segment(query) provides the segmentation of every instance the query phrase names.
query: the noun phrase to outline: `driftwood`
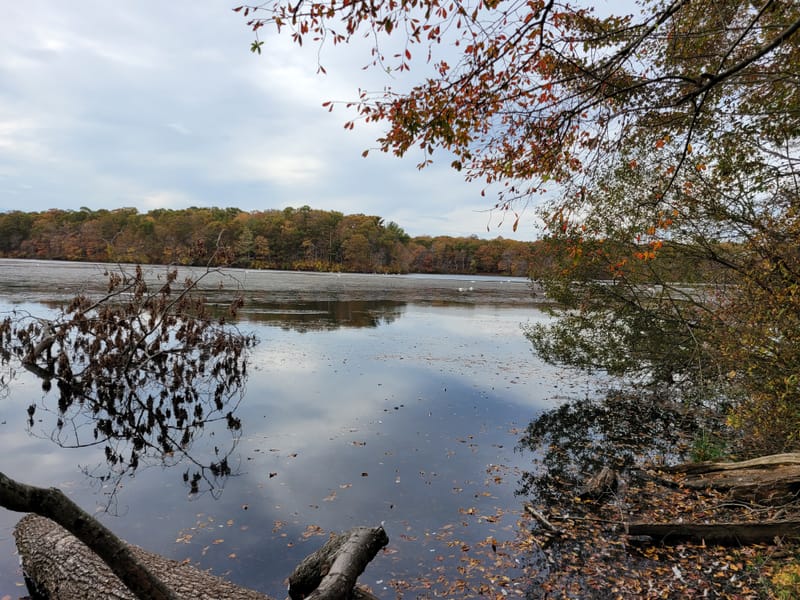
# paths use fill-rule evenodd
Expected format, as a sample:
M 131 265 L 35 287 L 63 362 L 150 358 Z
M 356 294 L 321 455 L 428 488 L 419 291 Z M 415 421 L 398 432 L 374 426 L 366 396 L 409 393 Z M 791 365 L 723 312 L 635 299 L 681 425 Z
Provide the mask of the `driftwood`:
M 785 453 L 736 462 L 711 462 L 691 463 L 662 468 L 664 472 L 687 475 L 680 483 L 681 487 L 698 490 L 711 489 L 728 494 L 737 499 L 764 504 L 783 504 L 797 499 L 800 489 L 800 453 Z M 800 539 L 800 520 L 783 520 L 762 522 L 668 523 L 630 523 L 627 527 L 630 543 L 657 541 L 663 543 L 691 542 L 727 545 L 773 543 L 776 538 Z
M 382 527 L 373 528 L 357 527 L 343 534 L 332 537 L 317 551 L 302 561 L 289 578 L 289 595 L 292 600 L 316 600 L 346 598 L 354 589 L 356 580 L 380 549 L 388 544 L 388 537 Z M 364 598 L 375 597 L 360 590 L 359 596 Z
M 668 467 L 664 467 L 660 470 L 671 473 L 701 474 L 704 473 L 742 469 L 772 468 L 787 465 L 800 465 L 800 453 L 785 453 L 765 456 L 744 461 L 734 462 L 719 462 L 707 461 L 695 463 L 686 463 Z
M 725 545 L 737 545 L 767 543 L 773 543 L 775 538 L 792 539 L 800 539 L 800 520 L 742 523 L 632 523 L 627 527 L 632 542 L 641 542 L 643 537 L 662 543 L 679 543 L 688 541 L 692 542 Z
M 137 596 L 127 589 L 102 560 L 84 544 L 63 528 L 52 521 L 36 515 L 27 515 L 15 526 L 14 535 L 21 559 L 23 571 L 35 597 L 58 598 L 62 600 L 136 600 Z M 191 566 L 151 553 L 132 545 L 126 545 L 137 560 L 144 564 L 180 599 L 218 600 L 270 600 L 264 594 L 243 588 Z
M 0 505 L 10 510 L 21 512 L 34 512 L 39 515 L 51 519 L 69 531 L 87 546 L 87 554 L 96 555 L 99 561 L 104 561 L 109 573 L 113 572 L 138 598 L 146 598 L 150 600 L 175 600 L 176 596 L 139 558 L 132 548 L 123 542 L 107 528 L 82 509 L 59 490 L 55 488 L 41 488 L 20 483 L 0 472 Z
M 26 515 L 15 527 L 14 534 L 26 579 L 33 597 L 46 597 L 64 600 L 136 600 L 137 596 L 127 589 L 104 562 L 84 544 L 59 525 L 38 515 Z M 305 559 L 302 564 L 316 564 L 329 567 L 316 570 L 316 574 L 293 574 L 297 585 L 311 594 L 305 598 L 317 600 L 342 600 L 346 598 L 375 599 L 371 594 L 354 588 L 355 579 L 383 546 L 389 541 L 382 527 L 372 528 L 361 527 L 332 539 L 340 540 L 333 552 L 323 551 L 325 546 Z M 162 582 L 176 598 L 183 600 L 271 600 L 263 593 L 242 587 L 185 563 L 172 560 L 131 545 L 125 544 L 130 553 Z
M 735 498 L 767 504 L 782 504 L 797 498 L 800 491 L 800 453 L 789 453 L 762 457 L 745 461 L 728 463 L 708 462 L 675 466 L 665 470 L 675 473 L 685 473 L 688 477 L 681 483 L 684 487 L 697 490 L 710 489 L 729 493 Z

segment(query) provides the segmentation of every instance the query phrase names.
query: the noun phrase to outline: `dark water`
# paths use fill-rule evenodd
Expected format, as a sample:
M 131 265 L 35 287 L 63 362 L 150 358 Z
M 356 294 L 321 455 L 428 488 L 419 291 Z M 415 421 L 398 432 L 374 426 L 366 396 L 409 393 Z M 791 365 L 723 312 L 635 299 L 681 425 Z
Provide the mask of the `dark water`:
M 423 579 L 459 577 L 452 542 L 468 545 L 493 537 L 500 541 L 515 536 L 520 470 L 529 459 L 513 452 L 522 430 L 534 416 L 567 398 L 586 395 L 593 382 L 542 364 L 533 356 L 519 324 L 546 317 L 536 307 L 527 280 L 508 278 L 384 276 L 231 271 L 208 284 L 221 297 L 238 287 L 248 301 L 237 326 L 258 336 L 245 393 L 236 411 L 244 427 L 232 455 L 233 473 L 220 493 L 191 495 L 181 477 L 182 466 L 141 468 L 115 491 L 110 513 L 103 512 L 113 490 L 90 476 L 105 468 L 101 448 L 63 449 L 51 441 L 53 422 L 39 382 L 19 371 L 0 400 L 0 471 L 28 483 L 61 488 L 127 540 L 176 559 L 187 559 L 239 583 L 283 598 L 286 577 L 301 558 L 320 546 L 328 532 L 383 522 L 391 541 L 389 549 L 374 561 L 362 578 L 383 598 L 395 597 L 391 582 Z M 0 312 L 14 310 L 45 314 L 55 302 L 81 290 L 101 288 L 104 266 L 0 260 Z M 0 509 L 0 595 L 23 596 L 11 530 L 19 515 Z M 199 454 L 232 441 L 227 431 L 210 428 L 192 451 Z M 26 407 L 33 402 L 41 403 L 34 428 L 26 429 Z M 404 597 L 425 597 L 434 593 L 415 588 Z

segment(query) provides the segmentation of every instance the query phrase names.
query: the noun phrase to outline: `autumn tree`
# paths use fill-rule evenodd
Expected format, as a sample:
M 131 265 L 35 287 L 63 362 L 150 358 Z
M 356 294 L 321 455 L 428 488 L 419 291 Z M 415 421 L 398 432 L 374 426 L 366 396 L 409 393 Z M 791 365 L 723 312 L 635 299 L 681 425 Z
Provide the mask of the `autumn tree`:
M 355 113 L 346 128 L 361 120 L 384 125 L 378 149 L 398 155 L 421 151 L 420 168 L 430 163 L 437 150 L 469 180 L 481 181 L 498 194 L 494 208 L 511 217 L 514 230 L 525 207 L 538 204 L 546 235 L 559 258 L 535 274 L 565 309 L 554 326 L 530 330 L 535 347 L 551 360 L 637 374 L 649 380 L 728 386 L 741 392 L 740 416 L 762 414 L 762 423 L 789 416 L 778 445 L 792 445 L 800 430 L 800 395 L 795 321 L 800 267 L 797 255 L 798 170 L 797 147 L 800 119 L 800 5 L 790 0 L 721 0 L 643 0 L 630 15 L 595 9 L 587 3 L 549 0 L 369 0 L 318 2 L 276 1 L 236 8 L 256 33 L 252 51 L 268 49 L 265 30 L 287 31 L 296 43 L 339 44 L 366 36 L 372 53 L 364 61 L 385 71 L 420 71 L 419 83 L 407 89 L 362 90 L 347 106 Z M 701 275 L 700 286 L 674 279 L 677 263 Z

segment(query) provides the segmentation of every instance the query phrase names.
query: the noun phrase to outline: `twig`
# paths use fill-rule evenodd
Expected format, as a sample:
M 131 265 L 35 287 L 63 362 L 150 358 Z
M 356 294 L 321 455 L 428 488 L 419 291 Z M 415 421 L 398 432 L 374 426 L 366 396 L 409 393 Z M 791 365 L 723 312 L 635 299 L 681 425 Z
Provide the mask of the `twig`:
M 534 517 L 546 530 L 550 532 L 558 535 L 562 535 L 563 531 L 552 524 L 542 513 L 537 510 L 529 503 L 524 503 L 524 510 Z

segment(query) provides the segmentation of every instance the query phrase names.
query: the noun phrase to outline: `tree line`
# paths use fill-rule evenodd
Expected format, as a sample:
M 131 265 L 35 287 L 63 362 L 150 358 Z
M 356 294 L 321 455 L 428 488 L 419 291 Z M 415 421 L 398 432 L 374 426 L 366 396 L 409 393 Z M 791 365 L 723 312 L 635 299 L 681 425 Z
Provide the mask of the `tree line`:
M 381 217 L 321 210 L 304 207 L 245 212 L 237 208 L 197 207 L 176 210 L 157 209 L 141 214 L 135 208 L 62 210 L 54 209 L 38 212 L 15 211 L 0 213 L 0 257 L 8 258 L 149 264 L 232 266 L 245 268 L 291 270 L 398 273 L 487 274 L 535 277 L 544 271 L 561 270 L 576 258 L 568 245 L 551 239 L 520 241 L 500 237 L 488 240 L 476 237 L 430 236 L 410 237 L 397 223 L 384 221 Z M 695 282 L 708 280 L 709 274 L 693 260 L 684 260 L 667 245 L 652 264 L 672 281 Z M 605 269 L 597 268 L 586 276 L 605 281 L 614 275 Z M 631 248 L 607 244 L 606 251 L 624 257 Z
M 313 209 L 305 207 L 246 212 L 236 208 L 217 208 L 157 209 L 141 214 L 135 208 L 62 210 L 55 209 L 39 212 L 12 211 L 0 214 L 0 257 L 145 264 L 228 265 L 246 268 L 324 271 L 403 273 L 413 272 L 432 273 L 494 274 L 527 276 L 535 263 L 542 261 L 540 243 L 498 238 L 486 241 L 477 237 L 425 236 L 411 237 L 396 223 L 374 216 Z

